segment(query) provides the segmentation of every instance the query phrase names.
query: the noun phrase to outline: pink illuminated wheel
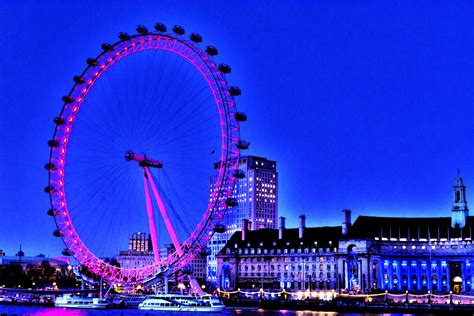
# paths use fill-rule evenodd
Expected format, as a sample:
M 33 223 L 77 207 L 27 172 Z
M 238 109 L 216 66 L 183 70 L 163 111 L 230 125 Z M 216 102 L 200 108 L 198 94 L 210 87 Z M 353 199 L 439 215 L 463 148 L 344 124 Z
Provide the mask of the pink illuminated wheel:
M 47 143 L 51 148 L 49 162 L 44 166 L 49 172 L 49 185 L 44 189 L 50 195 L 51 207 L 47 214 L 54 216 L 57 228 L 53 235 L 62 238 L 66 246 L 64 253 L 73 255 L 79 263 L 111 282 L 126 284 L 139 283 L 171 267 L 175 271 L 184 267 L 205 247 L 228 206 L 234 206 L 236 202 L 232 195 L 236 179 L 242 175 L 238 168 L 239 151 L 248 147 L 248 143 L 240 139 L 239 122 L 246 121 L 246 114 L 237 111 L 234 97 L 240 95 L 240 89 L 227 84 L 226 76 L 232 69 L 227 65 L 214 63 L 213 58 L 217 53 L 216 47 L 201 48 L 202 37 L 194 32 L 187 40 L 183 26 L 175 26 L 171 34 L 162 23 L 157 23 L 153 32 L 142 26 L 137 27 L 137 34 L 120 33 L 118 43 L 102 45 L 102 52 L 95 58 L 87 58 L 87 66 L 81 74 L 74 77 L 74 84 L 69 94 L 62 99 L 64 103 L 59 116 L 54 119 L 56 126 L 53 138 Z M 154 259 L 145 266 L 129 266 L 126 261 L 119 267 L 108 263 L 118 252 L 147 246 L 129 245 L 129 237 L 136 232 L 150 233 Z M 174 245 L 174 251 L 166 252 L 168 243 Z

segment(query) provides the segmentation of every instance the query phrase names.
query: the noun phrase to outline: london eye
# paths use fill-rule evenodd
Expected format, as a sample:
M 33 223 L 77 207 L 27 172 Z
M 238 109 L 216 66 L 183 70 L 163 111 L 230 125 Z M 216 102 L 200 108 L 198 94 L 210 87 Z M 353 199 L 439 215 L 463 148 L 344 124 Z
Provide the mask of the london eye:
M 228 85 L 227 76 L 232 71 L 229 65 L 216 63 L 217 47 L 203 45 L 201 36 L 196 33 L 187 34 L 182 26 L 175 25 L 170 31 L 164 24 L 157 23 L 152 31 L 139 25 L 134 34 L 120 33 L 116 43 L 104 43 L 98 56 L 87 59 L 84 71 L 73 77 L 73 85 L 69 93 L 63 97 L 59 115 L 54 118 L 55 127 L 52 139 L 48 141 L 51 156 L 45 166 L 49 174 L 49 183 L 45 190 L 50 196 L 51 208 L 47 213 L 54 217 L 57 228 L 53 234 L 64 241 L 66 252 L 74 256 L 79 263 L 111 283 L 134 284 L 139 283 L 171 268 L 176 271 L 188 265 L 221 227 L 220 223 L 227 207 L 236 205 L 236 201 L 232 196 L 235 182 L 241 175 L 238 165 L 240 150 L 248 148 L 249 143 L 240 139 L 240 123 L 247 119 L 245 114 L 237 110 L 235 99 L 240 93 L 239 87 Z M 143 266 L 127 267 L 112 265 L 108 259 L 117 251 L 128 247 L 128 236 L 137 231 L 149 231 L 154 256 L 151 263 Z M 167 245 L 172 245 L 172 252 L 161 251 Z

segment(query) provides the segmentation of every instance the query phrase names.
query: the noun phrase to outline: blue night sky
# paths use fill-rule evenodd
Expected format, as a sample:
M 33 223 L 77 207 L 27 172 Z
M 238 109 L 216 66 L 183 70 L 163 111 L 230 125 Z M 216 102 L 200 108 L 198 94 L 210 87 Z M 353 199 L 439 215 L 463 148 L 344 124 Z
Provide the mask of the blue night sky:
M 50 202 L 43 189 L 47 184 L 47 172 L 42 168 L 50 155 L 46 143 L 54 131 L 53 119 L 61 109 L 61 97 L 72 88 L 72 76 L 85 69 L 85 58 L 98 55 L 102 42 L 114 42 L 119 31 L 134 32 L 136 25 L 143 24 L 151 28 L 158 20 L 168 25 L 181 24 L 190 32 L 199 32 L 206 43 L 220 48 L 216 61 L 231 64 L 230 84 L 241 86 L 242 96 L 237 99 L 239 109 L 247 113 L 250 119 L 242 127 L 242 137 L 253 142 L 249 153 L 277 160 L 279 176 L 279 214 L 287 217 L 287 226 L 296 226 L 298 214 L 307 214 L 307 225 L 340 225 L 342 208 L 353 209 L 353 220 L 359 215 L 402 216 L 450 216 L 452 189 L 458 166 L 467 186 L 468 202 L 474 201 L 474 106 L 474 28 L 474 3 L 466 1 L 112 1 L 0 1 L 0 8 L 0 103 L 0 248 L 13 256 L 21 243 L 27 255 L 58 255 L 63 247 L 62 242 L 51 235 L 56 226 L 46 214 Z

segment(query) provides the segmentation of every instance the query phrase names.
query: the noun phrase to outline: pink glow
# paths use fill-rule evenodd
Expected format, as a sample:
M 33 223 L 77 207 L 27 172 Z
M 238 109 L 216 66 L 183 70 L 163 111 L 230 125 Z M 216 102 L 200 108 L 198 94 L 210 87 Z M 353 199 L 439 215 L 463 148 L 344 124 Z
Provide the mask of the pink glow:
M 150 229 L 150 233 L 152 241 L 153 252 L 154 252 L 155 263 L 159 263 L 160 260 L 159 253 L 158 237 L 157 235 L 155 222 L 153 208 L 149 189 L 148 182 L 148 176 L 145 170 L 144 179 L 144 183 L 146 203 L 148 219 Z
M 114 52 L 99 55 L 97 59 L 99 65 L 106 65 L 100 70 L 100 66 L 88 68 L 82 77 L 88 82 L 87 88 L 82 85 L 77 85 L 71 94 L 76 100 L 75 104 L 63 106 L 64 115 L 71 124 L 58 125 L 56 129 L 58 140 L 69 136 L 76 112 L 73 112 L 73 105 L 78 106 L 86 96 L 95 83 L 107 69 L 124 58 L 138 52 L 149 50 L 157 50 L 166 51 L 176 54 L 193 64 L 207 82 L 213 96 L 219 113 L 221 129 L 222 148 L 220 158 L 222 166 L 219 171 L 217 183 L 224 188 L 232 188 L 236 179 L 231 176 L 233 170 L 237 169 L 237 165 L 226 160 L 238 159 L 239 152 L 235 147 L 239 132 L 238 122 L 230 122 L 226 124 L 226 117 L 233 118 L 233 114 L 236 110 L 232 97 L 226 92 L 221 100 L 221 91 L 227 92 L 227 82 L 224 76 L 218 72 L 216 64 L 211 65 L 212 59 L 206 54 L 201 51 L 197 52 L 184 41 L 165 35 L 155 35 L 144 37 L 134 38 L 117 45 Z M 127 269 L 112 267 L 95 256 L 82 241 L 74 228 L 74 221 L 70 222 L 69 212 L 66 203 L 65 193 L 61 191 L 52 194 L 52 206 L 62 211 L 58 222 L 58 226 L 62 234 L 65 243 L 77 259 L 83 264 L 110 281 L 115 280 L 126 283 L 134 283 L 138 282 L 148 275 L 153 274 L 161 267 L 173 265 L 177 270 L 187 264 L 199 251 L 198 247 L 190 248 L 183 252 L 169 220 L 167 228 L 177 251 L 161 261 L 146 267 Z M 201 221 L 193 232 L 182 245 L 188 245 L 192 244 L 201 245 L 210 239 L 212 232 L 212 227 L 217 218 L 221 218 L 220 210 L 213 209 L 213 201 L 224 199 L 232 194 L 232 189 L 224 191 L 221 195 L 214 191 Z M 60 150 L 53 149 L 51 155 L 51 161 L 58 161 L 63 165 L 67 147 L 69 142 L 64 144 L 61 142 Z M 64 176 L 60 173 L 50 173 L 52 186 L 59 179 L 59 175 Z M 161 200 L 156 187 L 152 187 L 157 203 Z M 166 212 L 163 202 L 161 202 L 160 212 Z M 208 234 L 196 234 L 204 229 Z M 132 277 L 136 277 L 136 282 L 130 282 Z M 203 224 L 210 220 L 211 225 Z M 69 227 L 66 223 L 70 223 Z
M 151 177 L 148 167 L 144 167 L 144 169 L 146 176 L 150 182 L 156 200 L 161 214 L 165 223 L 165 225 L 171 238 L 174 245 L 177 253 L 181 256 L 183 253 L 181 246 L 179 242 L 176 234 L 169 218 L 164 204 L 159 193 L 157 188 L 156 185 Z

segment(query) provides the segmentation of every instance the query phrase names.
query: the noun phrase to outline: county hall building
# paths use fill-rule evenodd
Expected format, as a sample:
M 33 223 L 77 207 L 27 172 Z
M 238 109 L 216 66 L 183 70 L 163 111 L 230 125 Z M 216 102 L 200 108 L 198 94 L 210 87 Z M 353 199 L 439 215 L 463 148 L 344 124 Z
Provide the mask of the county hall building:
M 375 290 L 399 291 L 443 293 L 472 293 L 474 250 L 472 242 L 472 229 L 474 225 L 474 217 L 470 217 L 466 197 L 466 188 L 461 177 L 457 177 L 453 189 L 453 204 L 450 217 L 435 217 L 413 218 L 360 216 L 352 223 L 350 210 L 342 211 L 342 226 L 305 228 L 304 216 L 300 216 L 300 224 L 298 228 L 287 229 L 282 218 L 278 229 L 267 229 L 252 231 L 245 227 L 233 235 L 219 254 L 217 272 L 220 289 L 254 288 L 321 291 L 326 290 L 364 292 Z

